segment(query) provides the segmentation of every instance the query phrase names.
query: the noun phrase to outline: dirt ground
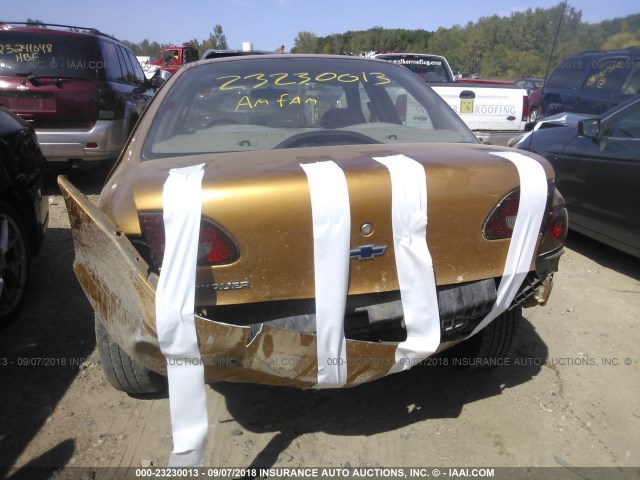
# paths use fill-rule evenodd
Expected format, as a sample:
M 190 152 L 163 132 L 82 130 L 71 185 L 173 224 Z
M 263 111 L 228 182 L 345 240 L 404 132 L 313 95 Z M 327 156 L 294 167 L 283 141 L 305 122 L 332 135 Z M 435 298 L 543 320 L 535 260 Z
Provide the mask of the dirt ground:
M 640 261 L 571 232 L 548 306 L 524 310 L 525 319 L 520 345 L 512 364 L 486 371 L 467 371 L 439 365 L 423 366 L 354 389 L 330 391 L 301 391 L 287 388 L 223 383 L 208 386 L 209 437 L 205 465 L 213 467 L 433 467 L 556 467 L 575 472 L 582 467 L 639 467 L 640 459 Z M 82 478 L 92 479 L 106 467 L 166 466 L 172 446 L 167 394 L 138 399 L 112 389 L 104 379 L 95 346 L 92 310 L 72 272 L 73 244 L 64 205 L 52 178 L 49 184 L 51 219 L 44 249 L 32 264 L 34 274 L 28 299 L 18 320 L 0 333 L 0 478 L 28 478 L 26 467 L 89 467 Z M 70 172 L 70 178 L 87 194 L 98 195 L 104 172 Z

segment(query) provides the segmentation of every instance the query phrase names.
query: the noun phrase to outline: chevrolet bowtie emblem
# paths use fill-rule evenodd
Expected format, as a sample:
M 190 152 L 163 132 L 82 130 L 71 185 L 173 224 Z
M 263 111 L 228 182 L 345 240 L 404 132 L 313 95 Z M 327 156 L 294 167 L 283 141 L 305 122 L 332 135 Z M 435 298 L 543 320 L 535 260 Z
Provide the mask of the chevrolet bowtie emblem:
M 363 260 L 372 259 L 385 253 L 387 246 L 373 245 L 364 245 L 350 250 L 350 258 L 353 259 Z

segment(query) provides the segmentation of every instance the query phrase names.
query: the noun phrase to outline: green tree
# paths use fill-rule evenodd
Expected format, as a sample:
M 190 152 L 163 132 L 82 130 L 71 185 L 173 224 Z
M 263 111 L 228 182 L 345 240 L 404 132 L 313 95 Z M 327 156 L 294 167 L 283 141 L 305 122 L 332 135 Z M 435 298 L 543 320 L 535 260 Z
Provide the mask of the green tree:
M 138 43 L 134 43 L 126 40 L 122 40 L 122 43 L 131 49 L 135 54 L 139 56 L 159 57 L 162 45 L 157 42 L 152 42 L 148 39 L 144 39 L 144 40 Z
M 318 53 L 318 37 L 314 33 L 303 31 L 298 33 L 294 42 L 294 47 L 291 49 L 292 53 Z
M 637 24 L 632 19 L 621 22 L 620 27 L 620 31 L 609 36 L 603 44 L 603 49 L 622 49 L 636 46 L 640 46 L 640 29 Z M 640 18 L 640 14 L 636 17 Z
M 206 50 L 210 49 L 223 50 L 228 48 L 226 37 L 223 32 L 222 26 L 220 24 L 216 24 L 213 30 L 208 39 L 202 41 L 197 47 L 201 56 Z
M 309 31 L 298 32 L 291 52 L 295 53 L 358 54 L 371 51 L 395 51 L 439 54 L 446 57 L 454 70 L 479 74 L 483 78 L 512 80 L 522 76 L 542 77 L 567 57 L 586 50 L 600 50 L 640 46 L 640 14 L 604 21 L 597 24 L 589 24 L 582 21 L 582 12 L 562 2 L 552 7 L 522 10 L 503 17 L 496 15 L 481 18 L 476 22 L 469 22 L 465 26 L 457 25 L 450 28 L 439 28 L 434 32 L 423 30 L 391 29 L 375 26 L 364 31 L 349 31 L 321 37 Z M 216 25 L 209 38 L 200 42 L 196 38 L 190 41 L 202 54 L 206 49 L 227 49 L 227 41 L 221 25 Z M 161 45 L 146 39 L 139 43 L 125 42 L 137 55 L 159 56 Z M 556 30 L 558 34 L 556 46 L 552 51 Z M 42 24 L 39 20 L 29 20 L 34 24 Z

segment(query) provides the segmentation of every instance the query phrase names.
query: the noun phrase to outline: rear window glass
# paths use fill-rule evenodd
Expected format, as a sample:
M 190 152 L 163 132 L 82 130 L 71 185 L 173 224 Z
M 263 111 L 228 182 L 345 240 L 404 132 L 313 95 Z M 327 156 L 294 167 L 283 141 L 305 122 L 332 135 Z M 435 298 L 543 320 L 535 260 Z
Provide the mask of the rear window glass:
M 84 78 L 90 79 L 103 78 L 102 71 L 108 67 L 102 57 L 98 48 L 97 39 L 86 36 L 48 32 L 42 28 L 43 32 L 0 30 L 0 75 L 21 76 L 50 76 Z
M 233 59 L 201 64 L 184 71 L 163 99 L 144 146 L 144 158 L 149 159 L 180 155 L 288 148 L 303 148 L 337 145 L 448 142 L 476 142 L 475 138 L 455 112 L 422 81 L 405 69 L 385 62 L 355 59 L 348 57 L 327 59 L 311 58 L 283 58 L 237 57 Z
M 562 61 L 557 67 L 547 82 L 547 86 L 551 87 L 577 89 L 581 84 L 585 73 L 585 69 L 589 68 L 591 63 L 589 58 L 569 58 Z
M 595 91 L 605 93 L 618 93 L 621 89 L 623 83 L 629 75 L 633 65 L 632 60 L 628 57 L 603 57 L 605 58 L 595 59 L 590 64 L 591 69 L 583 85 L 583 89 L 587 91 Z
M 123 68 L 121 68 L 121 61 L 118 56 L 116 45 L 110 42 L 101 42 L 101 47 L 105 65 L 104 74 L 106 79 L 111 81 L 122 82 L 126 81 L 126 76 L 123 72 Z M 126 69 L 124 69 L 125 73 Z

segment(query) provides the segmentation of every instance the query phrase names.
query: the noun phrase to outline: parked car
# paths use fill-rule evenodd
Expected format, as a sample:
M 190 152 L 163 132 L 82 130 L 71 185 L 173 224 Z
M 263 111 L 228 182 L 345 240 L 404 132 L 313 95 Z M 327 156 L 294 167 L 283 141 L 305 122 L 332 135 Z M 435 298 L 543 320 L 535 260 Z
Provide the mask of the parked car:
M 42 195 L 42 179 L 44 168 L 44 160 L 33 128 L 14 113 L 0 105 L 0 326 L 4 326 L 14 318 L 24 300 L 29 280 L 30 257 L 38 253 L 42 245 L 48 222 L 48 198 Z
M 275 54 L 200 61 L 172 75 L 142 117 L 95 205 L 63 177 L 58 180 L 68 206 L 76 249 L 75 271 L 95 310 L 97 341 L 107 378 L 116 389 L 139 393 L 161 389 L 167 366 L 158 336 L 165 333 L 167 302 L 182 302 L 180 291 L 197 293 L 183 304 L 195 306 L 198 345 L 206 381 L 231 380 L 303 387 L 356 385 L 413 366 L 426 357 L 462 341 L 458 355 L 486 359 L 502 358 L 512 350 L 521 308 L 545 303 L 563 246 L 567 215 L 549 163 L 537 155 L 481 144 L 463 122 L 425 82 L 400 65 L 360 57 Z M 404 125 L 394 100 L 401 94 L 411 110 L 421 109 L 421 122 Z M 174 349 L 171 358 L 194 357 Z M 188 224 L 170 226 L 169 217 Z M 184 283 L 165 288 L 164 280 Z
M 377 52 L 370 54 L 370 57 L 388 61 L 401 65 L 409 69 L 426 82 L 431 83 L 444 83 L 453 82 L 454 78 L 452 70 L 447 60 L 443 57 L 439 55 L 416 53 L 386 52 Z
M 414 53 L 376 52 L 369 54 L 371 58 L 388 61 L 406 67 L 422 79 L 455 111 L 483 143 L 506 145 L 509 140 L 523 131 L 528 120 L 528 98 L 525 90 L 508 82 L 493 80 L 470 80 L 454 79 L 451 68 L 446 58 L 438 55 Z M 408 110 L 406 120 L 408 126 L 414 116 L 420 122 L 420 113 Z
M 570 228 L 604 243 L 640 258 L 640 96 L 636 96 L 599 116 L 567 113 L 554 116 L 544 120 L 518 144 L 518 148 L 537 153 L 548 159 L 556 171 L 558 187 L 564 195 L 569 212 Z
M 543 87 L 530 91 L 529 98 L 529 115 L 528 119 L 529 123 L 534 123 L 539 119 L 540 115 L 540 107 L 542 96 L 543 91 Z
M 52 25 L 31 26 L 24 24 L 4 24 L 0 30 L 0 102 L 18 114 L 35 127 L 43 154 L 49 164 L 59 165 L 115 159 L 154 92 L 133 52 L 112 37 L 93 29 Z
M 563 60 L 554 71 L 545 85 L 541 101 L 541 114 L 546 117 L 563 112 L 584 113 L 588 114 L 599 115 L 621 102 L 640 92 L 640 47 L 634 47 L 622 50 L 596 51 L 583 53 Z
M 529 95 L 533 91 L 542 88 L 545 82 L 545 80 L 541 78 L 523 77 L 513 82 L 513 84 L 525 89 Z
M 545 80 L 541 78 L 533 78 L 525 77 L 512 82 L 516 85 L 526 90 L 528 94 L 528 104 L 529 108 L 528 115 L 528 123 L 536 122 L 540 115 L 540 106 Z

